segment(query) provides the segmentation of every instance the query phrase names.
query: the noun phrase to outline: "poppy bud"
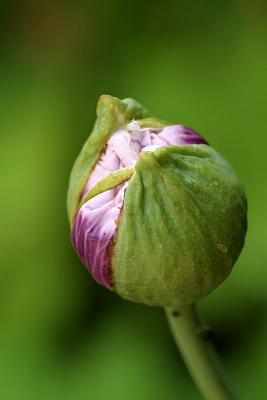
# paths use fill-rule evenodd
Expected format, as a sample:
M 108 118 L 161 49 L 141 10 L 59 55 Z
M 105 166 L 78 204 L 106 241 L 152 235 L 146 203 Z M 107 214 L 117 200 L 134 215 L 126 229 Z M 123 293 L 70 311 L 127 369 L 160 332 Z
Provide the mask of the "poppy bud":
M 170 306 L 190 304 L 207 295 L 221 283 L 229 274 L 243 246 L 246 230 L 246 198 L 243 187 L 229 163 L 193 130 L 182 125 L 173 125 L 152 117 L 149 112 L 132 99 L 120 100 L 110 96 L 101 96 L 97 108 L 97 119 L 93 130 L 76 161 L 71 174 L 68 196 L 68 206 L 72 242 L 79 256 L 96 280 L 105 287 L 114 291 L 124 298 L 149 305 Z

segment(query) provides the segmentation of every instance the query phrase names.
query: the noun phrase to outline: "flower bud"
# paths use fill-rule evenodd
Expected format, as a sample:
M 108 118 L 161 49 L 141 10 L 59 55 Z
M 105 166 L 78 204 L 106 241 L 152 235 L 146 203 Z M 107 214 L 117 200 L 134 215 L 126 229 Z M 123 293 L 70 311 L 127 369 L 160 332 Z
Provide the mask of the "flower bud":
M 182 125 L 172 125 L 152 117 L 149 112 L 132 99 L 120 100 L 110 96 L 101 96 L 97 108 L 97 119 L 93 130 L 76 161 L 71 174 L 68 196 L 68 206 L 72 242 L 79 256 L 97 282 L 127 299 L 149 305 L 170 306 L 190 304 L 207 295 L 219 285 L 229 274 L 243 246 L 246 230 L 246 197 L 240 181 L 227 161 L 193 130 Z

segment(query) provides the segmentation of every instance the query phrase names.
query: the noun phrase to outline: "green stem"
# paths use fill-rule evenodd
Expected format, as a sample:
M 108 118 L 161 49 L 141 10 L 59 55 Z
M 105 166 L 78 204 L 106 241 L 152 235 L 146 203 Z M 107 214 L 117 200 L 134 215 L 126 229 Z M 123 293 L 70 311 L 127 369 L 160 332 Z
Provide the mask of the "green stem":
M 172 333 L 174 337 L 175 341 L 181 352 L 185 362 L 196 384 L 202 393 L 205 399 L 210 400 L 231 400 L 236 399 L 226 382 L 212 345 L 205 334 L 205 328 L 200 323 L 197 317 L 195 307 L 193 306 L 184 306 L 177 308 L 166 308 L 166 313 Z

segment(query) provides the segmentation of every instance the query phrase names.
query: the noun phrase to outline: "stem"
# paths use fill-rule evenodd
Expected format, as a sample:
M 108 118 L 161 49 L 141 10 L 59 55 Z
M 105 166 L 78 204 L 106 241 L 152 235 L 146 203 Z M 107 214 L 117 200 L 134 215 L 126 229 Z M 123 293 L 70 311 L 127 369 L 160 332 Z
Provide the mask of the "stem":
M 169 324 L 176 343 L 180 350 L 187 366 L 196 384 L 202 393 L 205 399 L 210 400 L 232 400 L 236 399 L 226 382 L 212 345 L 205 334 L 205 328 L 200 323 L 197 316 L 196 311 L 194 306 L 183 306 L 178 308 L 166 308 L 166 313 Z

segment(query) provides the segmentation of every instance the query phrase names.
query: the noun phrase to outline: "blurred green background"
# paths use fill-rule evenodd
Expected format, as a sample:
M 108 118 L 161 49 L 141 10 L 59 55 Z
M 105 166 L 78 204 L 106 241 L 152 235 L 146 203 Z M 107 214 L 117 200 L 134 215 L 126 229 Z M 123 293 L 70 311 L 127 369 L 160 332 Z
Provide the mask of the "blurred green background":
M 100 94 L 111 94 L 120 98 L 134 97 L 159 117 L 186 124 L 198 131 L 231 162 L 245 185 L 249 200 L 249 230 L 245 248 L 229 280 L 199 305 L 206 320 L 215 330 L 215 340 L 231 379 L 242 399 L 267 399 L 267 347 L 266 210 L 267 198 L 266 175 L 267 14 L 266 2 L 262 0 L 233 1 L 191 0 L 184 2 L 171 0 L 126 2 L 121 0 L 84 1 L 77 0 L 61 2 L 47 1 L 2 2 L 0 20 L 1 91 L 0 168 L 1 195 L 0 200 L 1 241 L 0 247 L 0 398 L 4 400 L 43 399 L 57 400 L 110 399 L 145 400 L 200 399 L 176 349 L 161 310 L 126 302 L 97 285 L 90 277 L 71 247 L 66 213 L 65 198 L 71 166 L 94 122 L 96 102 Z

